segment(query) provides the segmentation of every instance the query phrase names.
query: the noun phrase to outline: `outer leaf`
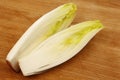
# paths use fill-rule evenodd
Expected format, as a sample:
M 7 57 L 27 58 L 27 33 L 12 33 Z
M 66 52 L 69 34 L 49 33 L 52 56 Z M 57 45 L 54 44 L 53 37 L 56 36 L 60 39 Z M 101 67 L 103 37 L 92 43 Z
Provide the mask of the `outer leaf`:
M 103 27 L 101 23 L 97 20 L 98 21 L 88 21 L 75 25 L 74 25 L 71 27 L 67 29 L 57 33 L 48 39 L 46 40 L 42 43 L 28 55 L 19 59 L 19 64 L 22 71 L 24 75 L 25 76 L 34 75 L 32 74 L 37 74 L 43 71 L 58 65 L 66 61 L 71 58 L 79 52 L 90 40 L 94 37 L 96 33 L 100 31 Z
M 6 59 L 7 61 L 10 65 L 15 71 L 19 71 L 18 60 L 18 58 L 28 55 L 32 50 L 42 42 L 52 35 L 68 27 L 72 21 L 75 15 L 76 9 L 76 5 L 72 3 L 67 3 L 69 4 L 65 4 L 57 8 L 46 14 L 35 22 L 23 35 L 18 41 L 15 45 L 11 50 L 8 55 Z

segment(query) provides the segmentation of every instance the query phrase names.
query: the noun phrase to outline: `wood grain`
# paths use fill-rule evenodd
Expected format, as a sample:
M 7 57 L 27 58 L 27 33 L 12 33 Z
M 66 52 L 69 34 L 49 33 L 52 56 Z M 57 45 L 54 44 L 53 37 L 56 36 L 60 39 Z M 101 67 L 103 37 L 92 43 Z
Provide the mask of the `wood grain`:
M 0 0 L 0 80 L 120 80 L 120 0 Z M 68 2 L 74 2 L 78 7 L 77 15 L 75 19 L 72 24 L 88 20 L 94 20 L 98 19 L 101 20 L 105 27 L 105 29 L 103 30 L 95 36 L 85 48 L 74 57 L 70 60 L 61 65 L 47 71 L 41 74 L 33 76 L 28 77 L 24 77 L 21 73 L 15 73 L 6 63 L 5 58 L 9 51 L 20 37 L 27 29 L 30 25 L 40 17 L 49 11 L 53 9 L 62 4 L 66 3 Z

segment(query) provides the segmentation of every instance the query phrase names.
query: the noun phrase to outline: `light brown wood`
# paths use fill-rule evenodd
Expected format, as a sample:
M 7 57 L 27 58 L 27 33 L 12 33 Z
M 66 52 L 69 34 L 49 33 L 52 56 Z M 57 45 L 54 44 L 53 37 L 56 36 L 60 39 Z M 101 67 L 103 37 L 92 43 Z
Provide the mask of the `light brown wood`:
M 0 0 L 0 80 L 120 80 L 120 0 Z M 68 61 L 63 64 L 38 75 L 28 77 L 24 77 L 21 73 L 17 73 L 12 70 L 6 63 L 5 58 L 9 51 L 20 37 L 27 29 L 30 25 L 40 17 L 49 11 L 53 9 L 62 4 L 66 3 L 69 2 L 74 2 L 78 7 L 77 15 L 75 19 L 72 24 L 73 24 L 88 20 L 94 20 L 98 19 L 101 20 L 105 27 L 105 29 L 98 33 L 82 51 L 74 57 Z

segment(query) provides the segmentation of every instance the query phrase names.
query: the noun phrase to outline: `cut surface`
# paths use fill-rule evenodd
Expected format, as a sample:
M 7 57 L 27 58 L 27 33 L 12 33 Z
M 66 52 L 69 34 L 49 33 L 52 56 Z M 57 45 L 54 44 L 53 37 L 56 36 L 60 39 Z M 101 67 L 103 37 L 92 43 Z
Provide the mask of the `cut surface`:
M 40 73 L 43 71 L 58 65 L 66 61 L 71 58 L 81 50 L 95 35 L 97 33 L 103 28 L 102 24 L 97 20 L 98 21 L 87 21 L 73 26 L 69 28 L 57 33 L 46 40 L 33 50 L 30 54 L 19 59 L 19 64 L 22 71 L 25 77 L 26 76 L 27 76 Z
M 49 37 L 62 30 L 68 27 L 71 23 L 75 15 L 76 11 L 76 5 L 72 3 L 67 3 L 69 4 L 65 4 L 57 8 L 46 14 L 39 19 L 32 25 L 31 26 L 23 35 L 18 41 L 8 54 L 6 59 L 7 61 L 15 71 L 19 71 L 18 59 L 24 56 L 26 56 L 35 48 L 45 40 Z

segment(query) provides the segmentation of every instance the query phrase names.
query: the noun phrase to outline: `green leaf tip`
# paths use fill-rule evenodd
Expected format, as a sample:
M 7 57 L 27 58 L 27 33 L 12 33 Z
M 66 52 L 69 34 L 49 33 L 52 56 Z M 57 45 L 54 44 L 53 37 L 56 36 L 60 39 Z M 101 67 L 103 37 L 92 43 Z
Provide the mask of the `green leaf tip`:
M 72 3 L 67 3 L 63 5 L 63 9 L 64 8 L 68 7 L 72 9 L 70 10 L 75 10 L 76 12 L 77 8 L 76 4 Z
M 92 32 L 91 31 L 104 28 L 102 24 L 99 20 L 94 20 L 96 21 L 89 21 L 83 22 L 73 26 L 73 27 L 70 28 L 74 31 L 76 32 L 74 32 L 67 38 L 62 42 L 66 45 L 78 44 L 82 39 L 82 38 L 86 37 L 84 36 L 90 33 L 88 32 Z
M 63 27 L 60 27 L 64 25 L 62 24 L 70 23 L 75 16 L 76 14 L 77 6 L 73 3 L 68 3 L 63 5 L 60 7 L 64 7 L 58 10 L 60 11 L 62 10 L 66 10 L 68 12 L 63 16 L 61 17 L 64 17 L 55 21 L 57 22 L 53 25 L 52 25 L 51 29 L 47 32 L 45 36 L 42 37 L 42 40 L 46 40 L 45 39 L 59 31 L 61 31 L 59 30 Z

